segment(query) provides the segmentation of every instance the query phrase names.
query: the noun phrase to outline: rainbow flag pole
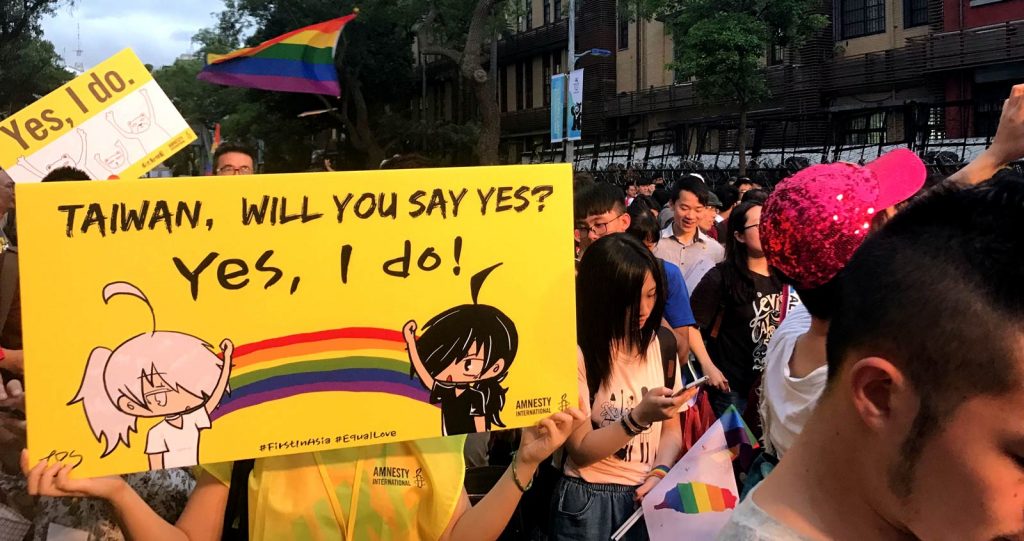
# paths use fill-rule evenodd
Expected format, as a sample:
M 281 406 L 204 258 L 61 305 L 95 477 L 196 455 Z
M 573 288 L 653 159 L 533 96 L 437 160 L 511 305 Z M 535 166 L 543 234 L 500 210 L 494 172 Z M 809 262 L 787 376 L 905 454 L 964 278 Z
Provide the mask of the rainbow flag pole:
M 345 16 L 298 29 L 266 41 L 256 46 L 238 50 L 222 55 L 208 53 L 205 68 L 196 76 L 199 80 L 222 85 L 277 91 L 321 94 L 340 96 L 340 90 L 334 58 L 339 37 L 346 24 L 356 17 L 358 11 Z

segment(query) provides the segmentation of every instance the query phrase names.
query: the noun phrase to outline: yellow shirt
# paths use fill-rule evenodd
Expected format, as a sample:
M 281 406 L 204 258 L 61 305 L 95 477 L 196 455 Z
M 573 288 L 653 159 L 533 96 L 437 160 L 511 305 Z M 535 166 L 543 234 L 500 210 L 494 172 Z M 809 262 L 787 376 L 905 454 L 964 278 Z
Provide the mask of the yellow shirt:
M 463 455 L 464 436 L 441 438 L 257 459 L 249 482 L 248 498 L 250 539 L 254 541 L 289 539 L 299 540 L 348 541 L 425 541 L 438 539 L 450 523 L 463 489 L 465 467 Z M 201 466 L 225 485 L 230 485 L 232 463 Z

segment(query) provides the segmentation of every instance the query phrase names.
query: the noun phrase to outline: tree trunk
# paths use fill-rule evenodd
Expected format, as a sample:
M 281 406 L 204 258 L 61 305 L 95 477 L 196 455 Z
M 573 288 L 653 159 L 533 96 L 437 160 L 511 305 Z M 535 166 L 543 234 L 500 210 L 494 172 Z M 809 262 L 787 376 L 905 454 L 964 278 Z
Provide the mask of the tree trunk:
M 479 136 L 476 146 L 476 150 L 480 165 L 499 165 L 500 124 L 501 120 L 498 104 L 495 98 L 495 83 L 493 79 L 481 84 L 473 82 L 473 91 L 478 103 L 481 123 Z
M 738 147 L 739 161 L 739 167 L 738 176 L 742 177 L 746 176 L 747 163 L 746 158 L 747 134 L 747 106 L 742 106 L 740 113 L 738 139 L 737 143 Z
M 385 156 L 385 152 L 377 140 L 370 125 L 369 116 L 364 94 L 361 89 L 361 82 L 345 69 L 344 74 L 347 89 L 347 95 L 355 109 L 355 117 L 354 121 L 346 119 L 346 128 L 353 145 L 356 149 L 366 153 L 365 168 L 370 169 L 378 169 Z
M 500 114 L 496 92 L 496 81 L 483 67 L 484 58 L 483 43 L 487 29 L 487 23 L 495 8 L 503 0 L 478 0 L 472 14 L 464 46 L 461 52 L 449 47 L 432 44 L 426 32 L 419 33 L 425 45 L 421 50 L 424 54 L 440 54 L 457 63 L 461 75 L 472 87 L 479 111 L 481 124 L 480 135 L 476 145 L 477 156 L 481 165 L 490 165 L 499 163 L 498 149 L 500 140 Z M 432 10 L 427 14 L 425 28 L 429 27 L 437 12 Z M 492 57 L 491 62 L 496 63 L 497 59 Z

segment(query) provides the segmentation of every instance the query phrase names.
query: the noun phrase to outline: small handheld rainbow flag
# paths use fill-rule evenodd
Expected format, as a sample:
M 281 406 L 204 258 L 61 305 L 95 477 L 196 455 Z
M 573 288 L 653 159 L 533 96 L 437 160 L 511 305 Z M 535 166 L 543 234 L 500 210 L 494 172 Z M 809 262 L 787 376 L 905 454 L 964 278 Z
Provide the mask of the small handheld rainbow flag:
M 352 14 L 295 30 L 264 42 L 256 46 L 237 50 L 223 55 L 207 54 L 206 65 L 196 78 L 216 84 L 276 91 L 321 94 L 340 96 L 340 87 L 334 62 L 335 51 L 341 32 L 347 23 L 356 17 L 357 13 Z

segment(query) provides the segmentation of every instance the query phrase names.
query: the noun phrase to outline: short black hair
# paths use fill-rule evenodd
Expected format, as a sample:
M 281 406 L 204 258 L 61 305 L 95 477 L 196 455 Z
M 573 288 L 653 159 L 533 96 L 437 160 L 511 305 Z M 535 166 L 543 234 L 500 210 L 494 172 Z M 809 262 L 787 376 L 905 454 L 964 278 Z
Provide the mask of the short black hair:
M 574 191 L 585 185 L 589 185 L 594 183 L 594 175 L 587 171 L 575 171 L 573 174 L 573 181 Z
M 926 195 L 890 220 L 880 231 L 868 237 L 842 272 L 840 306 L 830 324 L 827 343 L 830 388 L 845 364 L 871 355 L 887 359 L 903 371 L 920 400 L 920 409 L 902 448 L 903 461 L 893 471 L 889 482 L 897 496 L 909 496 L 914 465 L 929 436 L 968 398 L 981 395 L 998 396 L 1024 385 L 1020 343 L 1024 326 L 1024 221 L 1024 177 L 1005 170 L 986 182 L 974 187 L 943 186 Z
M 733 207 L 740 199 L 740 195 L 738 190 L 736 187 L 725 184 L 715 189 L 714 192 L 721 203 L 723 209 L 728 209 Z
M 241 143 L 227 142 L 219 145 L 213 155 L 213 165 L 215 170 L 221 156 L 228 153 L 240 153 L 249 156 L 255 166 L 257 159 L 255 150 L 251 147 Z
M 647 210 L 639 207 L 635 208 L 631 205 L 629 211 L 631 221 L 626 233 L 642 243 L 647 242 L 657 242 L 660 238 L 660 229 L 657 219 Z
M 776 269 L 775 271 L 783 282 L 790 285 L 798 293 L 801 303 L 811 316 L 826 321 L 830 321 L 839 301 L 840 293 L 841 273 L 822 285 L 812 288 L 807 288 L 797 285 L 795 281 Z
M 747 184 L 760 186 L 760 183 L 747 177 L 737 177 L 731 180 L 731 185 L 737 188 L 742 185 Z
M 84 171 L 74 167 L 64 166 L 55 169 L 46 174 L 41 180 L 41 182 L 70 181 L 87 181 L 93 179 Z
M 702 180 L 691 175 L 680 179 L 674 184 L 670 194 L 670 198 L 672 202 L 678 201 L 682 192 L 687 191 L 693 193 L 696 197 L 701 205 L 707 206 L 709 201 L 710 191 Z
M 648 212 L 653 211 L 658 212 L 661 210 L 661 206 L 657 202 L 652 196 L 642 195 L 637 195 L 630 204 L 627 210 L 632 214 L 634 209 L 647 211 Z
M 760 189 L 751 189 L 744 193 L 741 198 L 741 202 L 757 202 L 763 204 L 767 201 L 769 194 L 767 191 Z
M 612 210 L 619 212 L 625 212 L 626 208 L 624 203 L 625 195 L 623 191 L 614 185 L 604 182 L 601 182 L 581 187 L 574 195 L 574 215 L 576 222 L 581 222 L 591 216 L 603 214 Z
M 664 208 L 670 199 L 670 195 L 668 190 L 662 187 L 658 187 L 660 188 L 656 188 L 652 195 L 659 205 L 659 209 Z

